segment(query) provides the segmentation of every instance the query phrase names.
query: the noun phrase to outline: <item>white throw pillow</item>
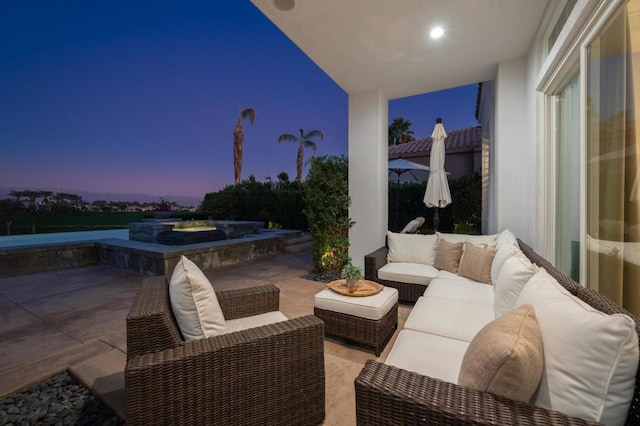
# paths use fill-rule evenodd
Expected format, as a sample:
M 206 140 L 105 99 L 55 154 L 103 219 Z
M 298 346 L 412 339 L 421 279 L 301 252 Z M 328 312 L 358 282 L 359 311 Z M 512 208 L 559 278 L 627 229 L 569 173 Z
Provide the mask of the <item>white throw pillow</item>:
M 535 405 L 587 420 L 599 422 L 609 425 L 620 425 L 624 424 L 633 395 L 639 356 L 638 339 L 634 322 L 629 316 L 621 314 L 606 315 L 572 295 L 542 268 L 525 285 L 515 305 L 530 304 L 534 306 L 543 341 L 545 366 Z
M 492 283 L 495 285 L 497 279 L 500 271 L 504 264 L 506 260 L 515 254 L 519 250 L 512 246 L 507 245 L 503 245 L 497 249 L 496 253 L 493 260 L 491 267 L 491 273 Z
M 211 284 L 199 267 L 182 255 L 173 272 L 169 286 L 170 301 L 175 318 L 185 340 L 194 340 L 212 336 L 223 332 L 225 328 L 225 320 L 217 298 Z
M 401 234 L 387 231 L 387 243 L 389 248 L 387 258 L 388 262 L 420 263 L 432 266 L 434 262 L 437 239 L 436 235 L 410 234 Z
M 495 317 L 497 318 L 514 309 L 516 301 L 522 290 L 529 280 L 539 269 L 520 251 L 509 258 L 505 261 L 494 283 L 494 309 Z

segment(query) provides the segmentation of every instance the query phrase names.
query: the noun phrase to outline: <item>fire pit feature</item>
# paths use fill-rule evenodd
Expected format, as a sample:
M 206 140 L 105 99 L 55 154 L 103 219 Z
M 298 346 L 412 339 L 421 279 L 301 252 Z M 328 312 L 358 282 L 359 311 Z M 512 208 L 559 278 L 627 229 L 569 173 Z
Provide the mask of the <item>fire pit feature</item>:
M 203 221 L 159 220 L 149 219 L 142 222 L 129 224 L 129 240 L 168 245 L 183 245 L 245 237 L 247 235 L 260 233 L 264 226 L 264 222 L 244 221 L 215 221 L 211 220 Z

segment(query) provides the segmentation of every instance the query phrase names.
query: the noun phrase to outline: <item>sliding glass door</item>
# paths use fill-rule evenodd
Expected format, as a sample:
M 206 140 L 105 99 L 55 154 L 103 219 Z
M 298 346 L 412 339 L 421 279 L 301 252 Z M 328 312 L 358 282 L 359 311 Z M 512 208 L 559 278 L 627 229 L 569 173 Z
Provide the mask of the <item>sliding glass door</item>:
M 639 127 L 640 119 L 640 0 L 629 0 L 618 10 L 587 48 L 586 92 L 586 211 L 587 285 L 599 291 L 636 314 L 640 314 L 640 131 Z

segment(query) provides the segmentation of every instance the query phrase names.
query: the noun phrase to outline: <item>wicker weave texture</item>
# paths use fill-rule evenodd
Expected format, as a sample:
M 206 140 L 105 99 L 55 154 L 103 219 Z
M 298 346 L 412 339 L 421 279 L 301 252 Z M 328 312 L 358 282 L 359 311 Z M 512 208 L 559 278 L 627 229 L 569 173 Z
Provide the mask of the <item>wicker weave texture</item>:
M 321 423 L 325 418 L 324 322 L 310 315 L 278 323 L 200 340 L 183 342 L 169 348 L 158 350 L 142 350 L 142 355 L 129 355 L 125 373 L 127 423 L 131 425 L 180 425 L 193 424 L 222 425 L 305 425 Z M 171 313 L 168 297 L 157 293 L 168 293 L 167 282 L 159 286 L 159 279 L 146 281 L 140 287 L 127 322 L 128 342 L 148 341 L 151 326 L 139 327 L 139 317 L 144 317 L 146 311 L 136 311 L 144 305 L 149 312 L 162 311 Z M 222 305 L 231 306 L 230 297 L 249 300 L 248 291 L 217 292 Z M 273 300 L 274 286 L 268 286 L 254 294 L 257 305 L 268 306 L 273 304 L 258 300 L 263 296 Z M 255 308 L 243 308 L 248 312 L 256 312 Z M 157 327 L 167 326 L 162 321 Z
M 355 381 L 356 397 L 356 412 L 358 425 L 401 425 L 416 424 L 459 425 L 463 424 L 476 425 L 578 425 L 595 424 L 556 412 L 546 410 L 529 404 L 517 402 L 488 393 L 476 391 L 443 381 L 369 360 Z M 596 309 L 608 314 L 621 313 L 628 315 L 635 321 L 637 333 L 640 337 L 640 320 L 601 294 L 580 285 L 562 273 L 523 242 L 518 241 L 523 252 L 530 260 L 543 268 L 570 292 Z M 640 370 L 639 368 L 633 398 L 626 421 L 626 425 L 640 425 Z
M 397 327 L 398 319 L 398 305 L 397 303 L 379 320 L 373 320 L 327 310 L 320 309 L 316 307 L 314 310 L 314 315 L 324 321 L 325 325 L 325 334 L 336 337 L 356 342 L 373 348 L 377 357 L 379 356 L 388 341 Z

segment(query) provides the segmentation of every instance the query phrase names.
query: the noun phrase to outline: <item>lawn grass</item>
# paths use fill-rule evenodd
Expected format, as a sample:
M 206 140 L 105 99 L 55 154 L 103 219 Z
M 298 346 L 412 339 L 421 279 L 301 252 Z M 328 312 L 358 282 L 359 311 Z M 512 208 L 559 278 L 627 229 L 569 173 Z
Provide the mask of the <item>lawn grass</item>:
M 127 228 L 129 223 L 136 222 L 140 222 L 149 213 L 141 212 L 76 212 L 74 213 L 63 213 L 37 217 L 36 224 L 36 233 L 42 233 L 97 230 L 114 229 L 123 229 Z M 11 226 L 11 235 L 32 234 L 32 218 L 27 214 L 22 214 L 14 217 Z M 6 236 L 6 226 L 4 226 L 1 234 Z

